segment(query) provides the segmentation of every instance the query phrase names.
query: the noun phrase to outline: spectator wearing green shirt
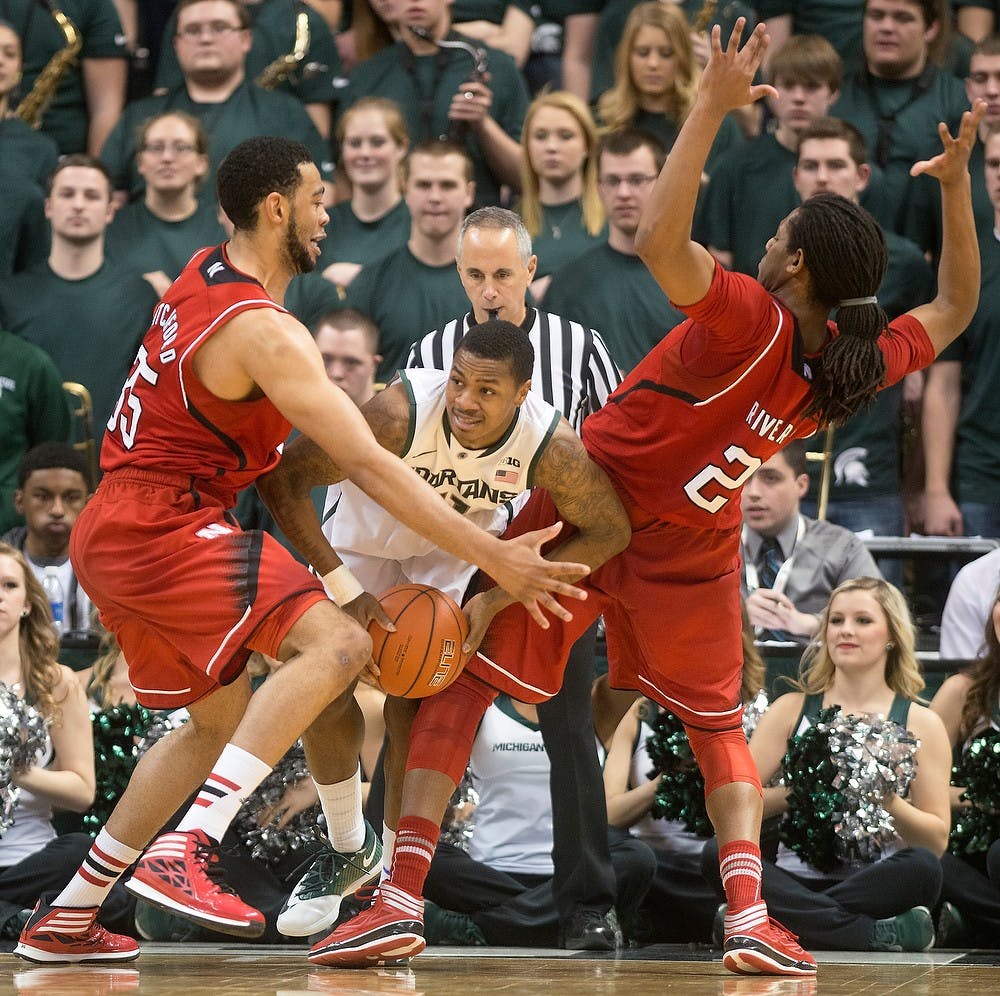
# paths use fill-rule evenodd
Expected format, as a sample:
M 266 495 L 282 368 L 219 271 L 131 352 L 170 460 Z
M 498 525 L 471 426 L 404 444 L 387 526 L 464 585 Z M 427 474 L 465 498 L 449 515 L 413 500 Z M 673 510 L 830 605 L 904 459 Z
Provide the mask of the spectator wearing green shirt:
M 727 268 L 755 276 L 764 247 L 783 218 L 799 203 L 792 181 L 798 137 L 815 119 L 826 114 L 837 97 L 841 83 L 841 60 L 830 43 L 817 35 L 792 37 L 772 58 L 767 77 L 778 96 L 766 97 L 777 127 L 718 159 L 701 199 L 696 224 L 698 236 Z
M 429 330 L 438 328 L 467 308 L 467 298 L 455 262 L 457 239 L 465 213 L 473 203 L 475 192 L 471 161 L 461 148 L 442 140 L 418 144 L 406 160 L 404 197 L 411 216 L 411 233 L 407 244 L 364 267 L 349 289 L 345 303 L 370 318 L 379 329 L 382 358 L 376 379 L 386 383 L 397 369 L 404 366 L 411 346 Z
M 640 216 L 667 155 L 653 135 L 640 130 L 627 130 L 603 135 L 598 148 L 599 184 L 608 222 L 608 239 L 553 274 L 545 299 L 546 310 L 598 331 L 620 370 L 625 375 L 683 316 L 673 308 L 637 252 L 635 241 Z
M 832 477 L 826 519 L 855 532 L 869 530 L 877 536 L 903 536 L 901 403 L 904 385 L 900 382 L 879 393 L 870 407 L 853 416 L 834 431 Z M 835 118 L 819 118 L 803 132 L 799 140 L 798 159 L 793 175 L 796 191 L 803 202 L 818 193 L 833 192 L 857 203 L 871 176 L 864 139 L 852 125 Z M 934 295 L 934 274 L 916 244 L 889 230 L 885 230 L 889 264 L 876 294 L 890 321 L 916 306 L 930 301 Z M 822 434 L 814 439 L 813 448 L 823 448 Z M 888 566 L 899 568 L 898 562 L 890 561 Z M 815 480 L 811 491 L 815 499 Z
M 79 54 L 71 62 L 59 82 L 51 103 L 41 119 L 41 130 L 55 140 L 61 155 L 86 152 L 96 156 L 125 104 L 127 68 L 126 38 L 113 0 L 59 0 L 58 7 L 74 25 L 80 44 Z M 21 95 L 27 95 L 51 59 L 68 48 L 67 36 L 46 5 L 35 0 L 6 0 L 1 8 L 5 19 L 16 26 L 22 42 L 24 63 Z
M 111 186 L 107 172 L 98 160 L 82 154 L 62 158 L 53 176 L 45 207 L 53 238 L 48 260 L 0 282 L 0 320 L 10 331 L 44 350 L 51 357 L 63 380 L 82 383 L 92 395 L 94 427 L 101 427 L 111 415 L 151 317 L 158 296 L 140 274 L 104 258 L 105 231 L 112 217 Z
M 101 158 L 113 176 L 115 189 L 134 197 L 142 192 L 144 184 L 136 169 L 137 135 L 143 121 L 165 110 L 182 110 L 201 120 L 211 137 L 210 168 L 201 192 L 202 199 L 213 199 L 216 168 L 229 151 L 246 138 L 262 135 L 278 135 L 303 142 L 310 150 L 325 180 L 333 178 L 329 148 L 299 100 L 288 93 L 263 89 L 247 77 L 246 62 L 251 43 L 248 15 L 240 0 L 179 0 L 173 42 L 184 78 L 183 84 L 165 93 L 129 103 L 101 150 Z
M 529 107 L 522 137 L 522 189 L 519 210 L 538 259 L 538 267 L 530 290 L 537 301 L 542 299 L 552 273 L 604 240 L 606 235 L 605 212 L 597 181 L 597 130 L 586 103 L 568 91 L 548 91 L 537 96 Z
M 340 167 L 350 186 L 350 197 L 329 208 L 330 220 L 326 226 L 327 237 L 321 244 L 320 268 L 324 277 L 344 292 L 365 264 L 405 244 L 410 234 L 410 216 L 402 195 L 402 168 L 409 146 L 409 136 L 400 109 L 394 102 L 381 97 L 366 97 L 358 101 L 339 119 L 336 137 L 341 151 Z
M 200 121 L 183 112 L 169 111 L 155 116 L 144 123 L 140 132 L 137 170 L 146 182 L 143 199 L 119 208 L 107 232 L 105 246 L 108 259 L 122 261 L 141 272 L 159 296 L 163 294 L 197 249 L 224 241 L 225 233 L 218 219 L 215 202 L 199 202 L 196 191 L 208 170 L 208 135 Z
M 634 8 L 629 15 L 616 51 L 614 83 L 597 101 L 596 118 L 604 130 L 613 131 L 629 128 L 642 128 L 654 135 L 669 151 L 693 105 L 701 77 L 701 69 L 690 40 L 690 27 L 682 10 L 669 3 L 651 0 Z M 727 115 L 713 144 L 706 167 L 707 173 L 711 174 L 714 161 L 727 150 L 743 145 L 743 134 L 735 120 Z
M 535 25 L 535 18 L 532 12 L 532 3 L 528 0 L 452 0 L 451 16 L 456 31 L 465 36 L 477 39 L 493 48 L 506 53 L 513 58 L 519 69 L 523 69 L 530 53 L 532 35 Z
M 437 45 L 441 41 L 460 41 L 452 30 L 449 0 L 423 0 L 422 4 L 401 10 L 398 25 L 398 40 L 355 67 L 338 103 L 341 115 L 363 96 L 377 95 L 394 100 L 401 108 L 411 137 L 415 143 L 446 136 L 462 145 L 474 163 L 477 201 L 481 204 L 497 204 L 503 184 L 518 189 L 521 152 L 519 138 L 529 100 L 526 85 L 513 59 L 506 53 L 484 46 L 489 78 L 475 79 L 476 64 L 468 51 Z M 417 36 L 410 28 L 431 39 Z
M 939 150 L 939 121 L 954 131 L 969 103 L 960 80 L 938 68 L 931 59 L 931 48 L 945 24 L 941 0 L 865 0 L 863 23 L 863 61 L 856 73 L 847 77 L 831 113 L 853 124 L 861 132 L 871 152 L 873 163 L 884 171 L 886 201 L 897 210 L 890 227 L 901 229 L 906 200 L 911 194 L 910 168 L 914 162 L 932 157 Z
M 1000 486 L 1000 399 L 996 387 L 1000 373 L 1000 236 L 1000 131 L 994 131 L 984 142 L 985 185 L 994 210 L 994 228 L 979 233 L 982 274 L 979 307 L 963 335 L 939 355 L 927 372 L 922 417 L 925 476 L 923 503 L 923 532 L 935 535 L 1000 537 L 1000 502 L 997 497 Z

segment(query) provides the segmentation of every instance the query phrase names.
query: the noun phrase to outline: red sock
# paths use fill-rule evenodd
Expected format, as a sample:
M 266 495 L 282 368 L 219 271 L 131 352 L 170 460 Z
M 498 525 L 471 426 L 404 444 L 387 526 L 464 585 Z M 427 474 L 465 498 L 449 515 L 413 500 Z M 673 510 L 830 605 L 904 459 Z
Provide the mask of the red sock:
M 400 819 L 396 834 L 390 878 L 392 884 L 407 891 L 415 896 L 422 896 L 422 890 L 440 833 L 440 827 L 428 820 L 418 817 L 408 816 Z
M 752 905 L 761 901 L 761 863 L 760 850 L 758 845 L 746 840 L 737 840 L 721 846 L 719 851 L 720 871 L 727 898 L 728 911 L 730 915 L 737 913 Z

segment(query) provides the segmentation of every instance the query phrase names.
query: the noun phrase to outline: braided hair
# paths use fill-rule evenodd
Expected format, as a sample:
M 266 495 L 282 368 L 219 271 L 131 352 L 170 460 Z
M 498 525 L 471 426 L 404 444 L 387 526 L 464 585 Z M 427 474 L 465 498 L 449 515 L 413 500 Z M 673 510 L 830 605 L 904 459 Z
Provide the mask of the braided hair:
M 816 417 L 821 423 L 839 425 L 871 403 L 886 377 L 886 363 L 877 341 L 888 328 L 888 317 L 879 303 L 846 303 L 860 298 L 875 297 L 887 267 L 887 248 L 882 229 L 864 209 L 837 194 L 819 193 L 804 201 L 788 221 L 788 251 L 802 248 L 815 300 L 829 310 L 835 309 L 839 333 L 825 349 L 814 373 L 813 398 L 805 415 Z

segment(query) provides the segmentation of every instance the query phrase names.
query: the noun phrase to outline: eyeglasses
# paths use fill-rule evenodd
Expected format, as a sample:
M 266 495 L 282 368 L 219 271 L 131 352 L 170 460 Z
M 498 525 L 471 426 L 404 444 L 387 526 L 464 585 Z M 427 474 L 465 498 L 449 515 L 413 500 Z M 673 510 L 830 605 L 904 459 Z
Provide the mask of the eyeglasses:
M 202 35 L 221 36 L 236 32 L 240 32 L 245 29 L 241 26 L 219 21 L 204 23 L 195 23 L 186 25 L 177 31 L 177 36 L 189 39 L 199 39 Z
M 160 141 L 144 144 L 141 150 L 158 156 L 164 155 L 168 150 L 173 154 L 178 156 L 188 154 L 197 151 L 196 147 L 194 144 L 177 141 L 170 142 Z
M 619 186 L 623 184 L 630 189 L 640 189 L 656 180 L 656 175 L 630 175 L 622 177 L 615 175 L 610 175 L 599 180 L 599 185 L 604 188 L 610 190 L 616 190 Z

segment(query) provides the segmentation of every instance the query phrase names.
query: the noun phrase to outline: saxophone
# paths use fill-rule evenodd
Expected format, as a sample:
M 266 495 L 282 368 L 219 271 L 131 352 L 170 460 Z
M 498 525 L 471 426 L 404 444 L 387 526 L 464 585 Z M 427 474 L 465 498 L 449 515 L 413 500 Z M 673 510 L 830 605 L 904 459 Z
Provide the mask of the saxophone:
M 82 48 L 83 41 L 80 32 L 72 21 L 50 0 L 40 0 L 54 18 L 62 32 L 66 43 L 63 48 L 53 55 L 36 79 L 30 91 L 19 103 L 14 114 L 35 129 L 40 127 L 43 117 L 51 103 L 60 84 L 67 71 L 75 63 Z
M 280 56 L 267 66 L 256 78 L 256 84 L 265 89 L 272 90 L 280 84 L 288 79 L 294 69 L 300 64 L 307 54 L 310 42 L 310 31 L 307 11 L 300 10 L 296 17 L 295 34 L 293 47 L 292 51 Z

